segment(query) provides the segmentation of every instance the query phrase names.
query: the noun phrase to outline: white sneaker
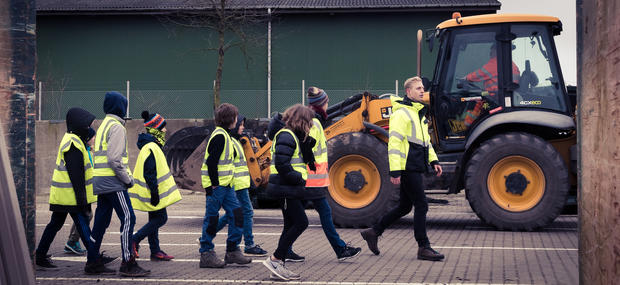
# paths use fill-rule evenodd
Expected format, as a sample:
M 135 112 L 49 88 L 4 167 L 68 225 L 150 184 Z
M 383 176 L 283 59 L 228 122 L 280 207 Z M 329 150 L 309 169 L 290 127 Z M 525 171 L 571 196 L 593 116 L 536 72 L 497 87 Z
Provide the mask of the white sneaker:
M 280 279 L 286 281 L 291 280 L 287 274 L 287 270 L 284 266 L 284 262 L 279 260 L 274 261 L 270 259 L 272 257 L 268 257 L 267 259 L 262 262 L 264 266 L 268 268 L 271 272 L 274 275 Z
M 301 278 L 302 277 L 298 274 L 293 272 L 284 266 L 283 268 L 286 273 L 288 276 L 289 280 L 300 280 Z

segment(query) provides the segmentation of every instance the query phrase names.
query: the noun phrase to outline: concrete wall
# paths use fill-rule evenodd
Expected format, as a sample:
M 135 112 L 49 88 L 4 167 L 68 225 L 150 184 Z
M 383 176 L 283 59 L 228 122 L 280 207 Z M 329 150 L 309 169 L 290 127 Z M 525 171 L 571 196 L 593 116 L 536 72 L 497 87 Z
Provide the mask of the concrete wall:
M 580 263 L 580 284 L 615 284 L 620 277 L 620 139 L 620 17 L 620 3 L 616 0 L 604 0 L 588 1 L 578 0 L 578 91 L 579 124 L 580 164 L 580 197 L 579 201 L 580 229 L 579 259 Z
M 49 193 L 49 188 L 54 167 L 59 144 L 66 130 L 66 126 L 65 121 L 36 121 L 36 151 L 35 157 L 36 161 L 35 167 L 36 169 L 36 191 L 37 195 Z M 139 151 L 136 145 L 138 134 L 144 132 L 143 120 L 129 120 L 126 125 L 128 141 L 128 146 L 130 166 L 132 171 Z M 167 132 L 168 136 L 181 129 L 187 127 L 205 125 L 208 120 L 198 119 L 187 119 L 185 120 L 167 120 Z M 96 130 L 102 120 L 96 120 L 93 124 L 93 128 Z

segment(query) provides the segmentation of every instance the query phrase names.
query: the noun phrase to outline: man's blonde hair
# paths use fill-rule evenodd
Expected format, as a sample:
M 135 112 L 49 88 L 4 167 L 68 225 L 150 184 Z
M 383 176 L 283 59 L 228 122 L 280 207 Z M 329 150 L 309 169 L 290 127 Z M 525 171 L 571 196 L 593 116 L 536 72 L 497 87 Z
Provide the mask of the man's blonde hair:
M 418 82 L 422 82 L 422 79 L 420 77 L 416 76 L 408 79 L 404 82 L 404 88 L 406 89 L 412 86 L 413 83 Z

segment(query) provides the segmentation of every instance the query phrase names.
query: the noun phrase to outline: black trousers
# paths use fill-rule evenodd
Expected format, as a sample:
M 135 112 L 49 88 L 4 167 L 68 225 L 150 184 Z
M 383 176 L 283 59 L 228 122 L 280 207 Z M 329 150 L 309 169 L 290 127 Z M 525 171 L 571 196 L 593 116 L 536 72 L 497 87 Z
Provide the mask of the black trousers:
M 306 215 L 303 201 L 296 199 L 290 199 L 286 198 L 282 210 L 283 210 L 284 222 L 283 231 L 280 237 L 276 251 L 274 252 L 274 256 L 278 259 L 285 260 L 288 251 L 296 240 L 305 230 L 308 226 L 308 219 Z
M 372 227 L 378 235 L 382 234 L 386 228 L 399 219 L 407 214 L 412 210 L 412 205 L 414 208 L 414 234 L 419 246 L 424 247 L 430 245 L 426 230 L 426 215 L 428 211 L 428 205 L 423 187 L 422 174 L 418 172 L 411 172 L 403 171 L 401 176 L 400 193 L 400 198 L 399 205 L 395 208 L 391 210 L 381 218 L 379 222 Z
M 78 230 L 78 233 L 87 250 L 87 261 L 95 261 L 99 256 L 98 252 L 94 248 L 94 244 L 90 238 L 91 232 L 87 215 L 81 212 L 74 212 L 70 213 L 64 212 L 52 212 L 51 218 L 42 235 L 38 246 L 36 250 L 36 254 L 42 256 L 46 255 L 57 233 L 63 226 L 67 216 L 70 215 L 74 222 Z

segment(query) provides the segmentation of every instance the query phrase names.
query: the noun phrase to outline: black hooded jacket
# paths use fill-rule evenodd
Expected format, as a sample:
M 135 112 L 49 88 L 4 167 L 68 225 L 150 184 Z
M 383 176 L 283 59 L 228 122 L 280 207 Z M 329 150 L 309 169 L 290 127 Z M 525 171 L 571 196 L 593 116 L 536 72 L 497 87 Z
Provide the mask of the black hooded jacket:
M 68 174 L 74 190 L 77 206 L 56 205 L 50 204 L 50 210 L 60 212 L 81 212 L 86 210 L 90 207 L 87 201 L 86 194 L 85 181 L 84 158 L 82 152 L 76 147 L 73 144 L 70 149 L 64 154 L 65 164 Z M 84 109 L 78 108 L 71 108 L 67 113 L 66 117 L 67 133 L 71 133 L 77 135 L 85 145 L 90 138 L 89 131 L 90 126 L 96 117 Z
M 146 184 L 147 184 L 151 194 L 151 197 L 158 196 L 157 170 L 155 158 L 152 152 L 147 158 L 144 163 L 143 170 L 143 174 Z M 141 133 L 138 137 L 137 145 L 140 150 L 147 144 L 153 142 L 157 144 L 157 140 L 150 134 L 145 133 Z

